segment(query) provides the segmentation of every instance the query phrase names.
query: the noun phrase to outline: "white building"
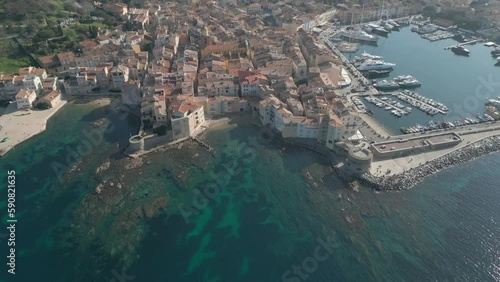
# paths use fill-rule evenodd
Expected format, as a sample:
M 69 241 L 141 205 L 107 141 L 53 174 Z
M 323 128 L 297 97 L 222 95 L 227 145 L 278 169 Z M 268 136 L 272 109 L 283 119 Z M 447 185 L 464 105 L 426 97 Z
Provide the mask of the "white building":
M 271 109 L 274 113 L 275 118 L 274 121 L 274 126 L 278 131 L 282 132 L 283 130 L 284 124 L 287 124 L 291 122 L 291 119 L 293 115 L 288 109 L 284 108 L 278 108 L 277 106 L 273 106 Z
M 259 94 L 259 87 L 260 83 L 259 76 L 255 75 L 250 75 L 241 80 L 240 84 L 241 86 L 241 93 L 242 97 L 247 96 L 258 96 Z
M 231 80 L 224 80 L 222 81 L 210 82 L 206 82 L 206 95 L 209 96 L 238 96 L 238 85 L 236 84 Z
M 17 108 L 20 109 L 24 109 L 31 108 L 33 103 L 37 97 L 37 93 L 33 89 L 29 89 L 23 88 L 18 92 L 16 96 Z
M 142 101 L 141 90 L 141 84 L 139 81 L 135 80 L 130 80 L 125 83 L 122 84 L 121 89 L 121 93 L 123 104 L 133 106 L 138 106 L 140 105 Z
M 319 126 L 318 122 L 312 119 L 305 119 L 305 120 L 297 125 L 297 137 L 300 138 L 307 138 L 316 139 L 318 135 L 318 130 Z
M 326 138 L 326 142 L 325 144 L 327 148 L 332 149 L 334 148 L 335 142 L 342 140 L 342 136 L 344 135 L 345 129 L 344 125 L 338 116 L 331 114 L 330 117 L 330 121 L 329 119 L 327 134 Z
M 173 135 L 173 140 L 188 137 L 192 135 L 196 129 L 198 129 L 205 120 L 203 106 L 198 104 L 186 101 L 178 101 L 173 103 L 170 107 L 170 116 Z
M 129 79 L 129 68 L 125 66 L 121 65 L 120 65 L 113 67 L 110 72 L 113 85 L 113 87 L 117 88 L 121 87 L 123 83 L 127 82 Z
M 269 95 L 268 97 L 264 99 L 259 102 L 259 116 L 261 121 L 263 125 L 270 125 L 274 126 L 275 122 L 275 107 L 284 107 L 284 105 L 278 98 L 273 95 Z
M 262 8 L 261 4 L 257 3 L 253 3 L 251 4 L 246 7 L 246 12 L 250 14 L 255 13 L 261 12 Z
M 32 89 L 36 91 L 37 94 L 39 94 L 42 89 L 42 82 L 39 76 L 37 75 L 30 74 L 25 76 L 22 81 L 24 89 L 25 88 Z
M 357 133 L 358 128 L 361 124 L 362 120 L 358 113 L 353 111 L 344 111 L 340 116 L 340 118 L 345 128 L 344 137 L 349 137 Z
M 42 98 L 41 102 L 42 102 L 48 105 L 53 108 L 58 105 L 61 101 L 61 92 L 58 90 L 54 90 L 52 91 Z

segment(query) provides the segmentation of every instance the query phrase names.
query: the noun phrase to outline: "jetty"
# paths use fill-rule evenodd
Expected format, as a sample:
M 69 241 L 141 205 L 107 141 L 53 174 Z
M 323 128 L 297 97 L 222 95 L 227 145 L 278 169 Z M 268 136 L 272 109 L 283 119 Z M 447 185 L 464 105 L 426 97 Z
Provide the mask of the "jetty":
M 450 49 L 454 47 L 458 47 L 472 44 L 482 41 L 482 39 L 478 39 L 474 40 L 465 42 L 450 46 L 443 48 L 446 50 Z
M 422 100 L 417 99 L 408 95 L 403 92 L 399 92 L 397 93 L 392 93 L 391 95 L 398 97 L 399 96 L 404 96 L 407 100 L 408 101 L 412 101 L 415 103 L 421 103 L 425 104 L 425 106 L 433 110 L 434 111 L 442 114 L 445 115 L 447 114 L 447 111 L 445 111 L 430 104 Z
M 376 102 L 373 104 L 379 103 L 383 104 L 385 107 L 389 107 L 394 110 L 403 111 L 404 111 L 404 108 L 400 108 L 384 100 L 370 96 L 373 101 Z

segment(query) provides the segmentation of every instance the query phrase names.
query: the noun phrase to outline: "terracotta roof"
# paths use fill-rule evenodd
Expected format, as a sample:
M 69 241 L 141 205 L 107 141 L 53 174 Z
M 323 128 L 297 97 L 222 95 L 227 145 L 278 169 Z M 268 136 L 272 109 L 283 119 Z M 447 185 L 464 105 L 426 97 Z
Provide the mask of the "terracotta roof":
M 30 95 L 34 93 L 35 93 L 35 91 L 30 89 L 23 89 L 25 88 L 21 89 L 16 95 L 16 98 L 26 98 Z
M 83 48 L 89 48 L 98 46 L 100 44 L 97 41 L 93 40 L 85 40 L 80 42 L 79 41 L 79 45 Z
M 57 97 L 61 95 L 61 92 L 59 90 L 55 90 L 53 91 L 52 91 L 46 95 L 43 99 L 47 101 L 51 101 L 55 99 Z

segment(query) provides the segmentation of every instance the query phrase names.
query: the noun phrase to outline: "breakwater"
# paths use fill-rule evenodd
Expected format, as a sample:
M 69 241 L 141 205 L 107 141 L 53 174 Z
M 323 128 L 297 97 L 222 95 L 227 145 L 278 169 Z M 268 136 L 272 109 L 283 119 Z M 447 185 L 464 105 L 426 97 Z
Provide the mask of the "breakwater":
M 400 174 L 388 176 L 377 177 L 367 173 L 362 175 L 361 179 L 366 182 L 377 190 L 392 191 L 397 191 L 409 189 L 421 181 L 426 177 L 445 169 L 455 165 L 464 163 L 490 153 L 500 151 L 500 135 L 497 135 L 483 139 L 452 152 L 446 155 L 429 161 L 417 167 L 411 169 Z

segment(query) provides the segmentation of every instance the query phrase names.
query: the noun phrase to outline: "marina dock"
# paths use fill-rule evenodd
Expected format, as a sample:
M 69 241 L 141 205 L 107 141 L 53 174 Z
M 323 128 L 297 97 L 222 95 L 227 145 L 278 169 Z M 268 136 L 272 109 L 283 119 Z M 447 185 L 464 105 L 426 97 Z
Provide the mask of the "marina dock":
M 378 98 L 371 96 L 370 95 L 371 99 L 376 103 L 380 103 L 384 104 L 385 107 L 389 107 L 393 110 L 402 111 L 404 111 L 404 108 L 400 108 L 395 106 L 395 105 L 388 103 L 388 102 Z
M 430 104 L 420 100 L 414 98 L 402 92 L 394 92 L 396 93 L 391 93 L 391 95 L 396 96 L 403 96 L 407 98 L 408 100 L 413 101 L 416 103 L 422 103 L 433 110 L 444 115 L 446 115 L 447 112 L 440 109 L 431 105 Z
M 471 41 L 465 42 L 450 46 L 446 47 L 445 46 L 445 50 L 446 50 L 450 49 L 454 47 L 458 47 L 472 44 L 482 41 L 482 39 L 475 39 L 477 40 L 473 40 Z

